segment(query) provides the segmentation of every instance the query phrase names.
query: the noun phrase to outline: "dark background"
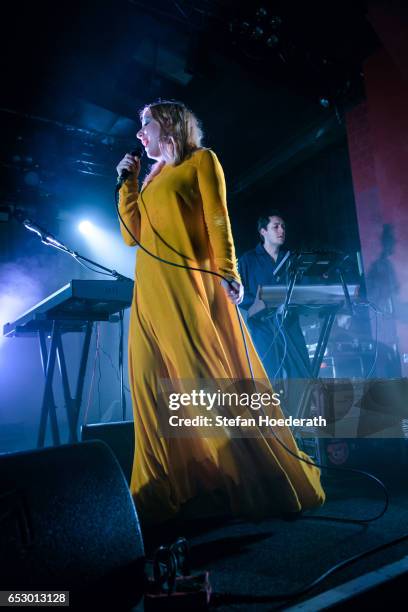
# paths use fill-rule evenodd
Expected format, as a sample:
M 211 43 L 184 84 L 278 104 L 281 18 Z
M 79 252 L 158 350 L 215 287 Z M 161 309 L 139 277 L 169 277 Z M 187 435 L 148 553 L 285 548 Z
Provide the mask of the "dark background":
M 2 42 L 3 82 L 0 121 L 1 128 L 0 161 L 2 203 L 24 208 L 55 231 L 66 213 L 82 215 L 84 201 L 97 202 L 95 208 L 113 218 L 112 192 L 115 164 L 133 146 L 138 123 L 138 111 L 144 104 L 160 97 L 180 99 L 190 106 L 203 123 L 206 145 L 217 151 L 226 172 L 231 216 L 238 254 L 256 243 L 256 216 L 272 207 L 281 207 L 289 225 L 290 244 L 306 246 L 328 245 L 349 252 L 359 248 L 343 114 L 364 97 L 362 62 L 379 45 L 376 37 L 367 20 L 365 2 L 236 2 L 232 0 L 181 1 L 161 0 L 150 2 L 131 0 L 84 2 L 15 3 L 11 14 L 3 22 Z M 31 247 L 31 237 L 23 236 L 14 224 L 1 231 L 7 232 L 7 248 L 3 249 L 2 259 L 8 261 Z

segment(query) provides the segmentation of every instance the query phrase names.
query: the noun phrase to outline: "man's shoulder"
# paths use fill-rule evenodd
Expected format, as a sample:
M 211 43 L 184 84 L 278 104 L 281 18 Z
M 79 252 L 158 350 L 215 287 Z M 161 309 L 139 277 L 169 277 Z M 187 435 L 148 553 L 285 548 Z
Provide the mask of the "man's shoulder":
M 243 261 L 246 260 L 253 258 L 255 255 L 256 257 L 255 249 L 252 249 L 245 252 L 241 255 L 239 256 L 239 260 Z
M 248 261 L 249 261 L 263 255 L 264 250 L 261 244 L 254 248 L 243 253 L 239 258 L 239 260 L 243 262 Z

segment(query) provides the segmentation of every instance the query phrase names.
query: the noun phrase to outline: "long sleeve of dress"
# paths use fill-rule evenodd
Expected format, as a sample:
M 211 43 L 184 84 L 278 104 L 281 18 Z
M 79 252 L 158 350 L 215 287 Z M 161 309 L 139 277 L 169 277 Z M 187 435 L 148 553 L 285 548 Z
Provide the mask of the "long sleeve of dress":
M 140 227 L 141 219 L 137 200 L 139 195 L 137 179 L 130 178 L 123 184 L 119 192 L 119 211 L 125 225 L 120 220 L 120 229 L 125 243 L 130 246 L 134 246 L 136 242 L 129 233 L 126 228 L 127 227 L 137 240 L 140 241 Z
M 198 182 L 203 204 L 204 216 L 212 250 L 219 273 L 226 277 L 240 281 L 231 229 L 226 200 L 226 189 L 224 173 L 216 155 L 211 150 L 204 150 L 198 163 Z

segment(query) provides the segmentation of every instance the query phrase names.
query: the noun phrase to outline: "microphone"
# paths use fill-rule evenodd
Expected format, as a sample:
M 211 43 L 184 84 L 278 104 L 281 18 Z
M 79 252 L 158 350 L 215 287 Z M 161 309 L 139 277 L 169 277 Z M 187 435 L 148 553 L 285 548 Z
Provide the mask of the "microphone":
M 117 178 L 117 184 L 118 188 L 121 188 L 123 184 L 129 177 L 132 173 L 128 170 L 127 169 L 123 169 L 120 174 Z M 143 155 L 144 151 L 144 147 L 140 142 L 138 145 L 137 143 L 135 150 L 131 151 L 130 155 L 134 157 L 136 157 L 140 160 Z
M 37 234 L 41 239 L 44 244 L 50 244 L 59 248 L 63 248 L 65 250 L 66 248 L 55 236 L 30 219 L 26 218 L 27 219 L 22 220 L 22 223 L 25 228 Z

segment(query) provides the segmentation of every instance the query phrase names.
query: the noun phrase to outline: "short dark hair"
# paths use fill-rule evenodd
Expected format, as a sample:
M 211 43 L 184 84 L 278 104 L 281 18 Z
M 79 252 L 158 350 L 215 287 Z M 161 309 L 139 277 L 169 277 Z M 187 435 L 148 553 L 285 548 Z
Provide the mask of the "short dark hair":
M 258 233 L 260 234 L 260 238 L 262 243 L 264 242 L 264 238 L 260 233 L 261 228 L 266 230 L 268 225 L 270 221 L 270 218 L 275 216 L 280 218 L 284 221 L 284 218 L 282 214 L 279 210 L 275 209 L 273 209 L 269 211 L 267 217 L 266 215 L 259 217 L 257 224 Z

